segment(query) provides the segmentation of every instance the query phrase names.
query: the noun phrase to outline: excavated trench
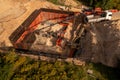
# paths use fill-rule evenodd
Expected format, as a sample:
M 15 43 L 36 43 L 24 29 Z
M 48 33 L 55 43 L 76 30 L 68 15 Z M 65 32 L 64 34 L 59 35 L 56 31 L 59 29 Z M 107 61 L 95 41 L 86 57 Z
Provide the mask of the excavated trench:
M 84 35 L 81 40 L 82 44 L 81 47 L 81 51 L 78 56 L 77 54 L 77 59 L 81 59 L 80 60 L 83 62 L 81 62 L 78 60 L 78 63 L 75 64 L 79 65 L 77 64 L 83 65 L 84 63 L 83 61 L 88 61 L 92 62 L 90 61 L 97 63 L 101 63 L 108 66 L 113 67 L 118 67 L 120 58 L 120 20 L 115 20 L 113 21 L 106 21 L 97 23 L 89 24 L 89 27 L 87 27 L 85 35 Z M 45 61 L 53 60 L 57 59 L 56 58 L 55 55 L 53 55 L 54 56 L 55 59 L 53 59 L 53 57 L 49 58 L 51 57 L 49 56 L 52 56 L 52 55 L 45 54 L 46 55 L 39 55 L 41 56 L 41 60 L 47 60 Z M 68 60 L 68 62 L 74 62 L 74 59 L 76 60 L 76 58 L 68 58 L 69 59 L 64 59 L 64 61 Z M 32 57 L 37 58 L 39 58 L 34 55 L 34 56 L 32 55 Z M 33 52 L 34 53 L 30 52 L 28 52 L 30 53 L 29 55 L 31 54 L 36 54 Z M 26 56 L 26 54 L 21 54 L 24 56 Z M 59 55 L 57 60 L 61 59 L 60 57 L 59 59 Z M 48 56 L 49 57 L 46 57 L 44 56 Z M 38 52 L 37 53 L 39 56 Z M 24 53 L 23 51 L 22 53 Z
M 86 32 L 86 36 L 85 34 L 81 41 L 82 45 L 82 50 L 79 56 L 78 57 L 83 61 L 91 61 L 96 63 L 100 63 L 104 64 L 108 66 L 115 67 L 119 65 L 120 55 L 120 20 L 114 20 L 112 21 L 105 21 L 97 23 L 91 24 L 90 23 L 88 28 L 87 26 Z M 0 4 L 2 5 L 6 3 L 7 5 L 8 6 L 3 8 L 6 9 L 1 11 L 3 12 L 0 12 L 1 16 L 0 14 L 0 44 L 1 48 L 6 47 L 12 46 L 12 45 L 8 38 L 11 34 L 32 12 L 36 9 L 43 8 L 48 8 L 48 6 L 47 4 L 52 7 L 49 7 L 50 8 L 54 8 L 58 9 L 58 7 L 52 4 L 45 1 L 46 2 L 41 1 L 43 2 L 32 0 L 30 1 L 26 0 L 24 0 L 29 2 L 23 3 L 25 4 L 17 2 L 16 1 L 17 5 L 13 7 L 15 8 L 11 7 L 13 4 L 13 3 L 6 0 L 4 2 L 1 0 L 0 0 L 1 2 Z M 42 5 L 45 4 L 47 5 Z M 16 10 L 17 8 L 17 12 Z

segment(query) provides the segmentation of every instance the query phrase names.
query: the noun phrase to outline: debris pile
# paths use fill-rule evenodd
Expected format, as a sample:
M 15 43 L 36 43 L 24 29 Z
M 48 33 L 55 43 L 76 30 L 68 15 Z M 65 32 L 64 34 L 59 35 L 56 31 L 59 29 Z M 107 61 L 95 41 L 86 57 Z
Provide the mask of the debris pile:
M 84 44 L 81 56 L 79 56 L 83 59 L 88 61 L 99 62 L 109 66 L 114 67 L 118 65 L 119 64 L 120 56 L 120 20 L 115 20 L 113 21 L 106 21 L 97 23 L 90 25 L 90 29 L 91 28 L 89 32 L 87 34 L 84 40 L 84 41 L 83 45 Z

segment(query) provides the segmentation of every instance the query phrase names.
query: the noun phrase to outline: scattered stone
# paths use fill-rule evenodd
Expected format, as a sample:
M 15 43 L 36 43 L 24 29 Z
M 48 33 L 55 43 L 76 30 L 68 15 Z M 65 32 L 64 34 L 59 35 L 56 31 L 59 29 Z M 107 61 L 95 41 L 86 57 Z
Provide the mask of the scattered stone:
M 88 74 L 93 74 L 93 70 L 89 69 L 87 71 Z
M 47 61 L 48 61 L 48 57 L 44 56 L 40 56 L 40 60 Z
M 64 60 L 66 61 L 65 62 L 73 63 L 73 58 L 68 58 Z
M 85 62 L 75 59 L 73 59 L 73 64 L 81 66 L 81 65 L 85 65 Z

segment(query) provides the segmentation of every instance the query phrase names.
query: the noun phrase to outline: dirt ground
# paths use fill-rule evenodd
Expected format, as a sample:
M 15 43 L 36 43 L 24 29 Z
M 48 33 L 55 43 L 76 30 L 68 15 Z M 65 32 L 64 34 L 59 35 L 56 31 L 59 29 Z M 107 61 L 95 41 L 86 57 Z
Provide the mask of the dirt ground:
M 120 19 L 120 10 L 119 12 L 113 13 L 112 18 L 112 20 L 115 20 Z
M 46 1 L 34 0 L 23 0 L 25 1 L 21 0 L 23 1 L 19 0 L 0 0 L 0 10 L 1 8 L 0 13 L 0 28 L 1 26 L 0 31 L 0 37 L 1 41 L 0 39 L 0 44 L 8 46 L 11 46 L 11 44 L 8 38 L 13 31 L 21 24 L 22 24 L 27 17 L 35 10 L 41 8 L 51 8 L 58 9 L 58 7 L 53 4 Z
M 80 56 L 80 58 L 84 60 L 96 62 L 100 62 L 106 65 L 111 66 L 117 66 L 120 60 L 120 20 L 116 20 L 119 19 L 120 19 L 120 16 L 118 12 L 116 16 L 116 14 L 113 15 L 113 20 L 111 21 L 106 21 L 98 23 L 94 23 L 94 24 L 89 26 L 90 28 L 89 32 L 88 30 L 85 37 L 83 41 L 83 47 L 82 52 Z M 59 7 L 49 2 L 41 0 L 6 0 L 0 0 L 0 46 L 12 46 L 8 38 L 13 31 L 20 25 L 21 25 L 28 16 L 35 10 L 41 8 L 59 9 Z M 75 2 L 74 5 L 76 5 Z M 69 0 L 65 0 L 67 1 Z
M 8 46 L 11 46 L 11 44 L 8 39 L 8 38 L 13 31 L 21 24 L 24 22 L 24 21 L 34 10 L 42 8 L 55 9 L 59 9 L 61 8 L 57 5 L 52 4 L 52 3 L 42 0 L 21 0 L 23 1 L 19 0 L 0 0 L 0 10 L 1 8 L 0 13 L 0 28 L 1 26 L 0 31 L 0 44 Z M 79 11 L 79 9 L 75 10 L 77 9 L 72 8 L 72 10 Z
M 92 24 L 92 25 L 89 26 L 91 27 L 90 31 L 88 31 L 86 36 L 85 37 L 83 45 L 84 45 L 83 48 L 83 49 L 82 53 L 80 57 L 83 59 L 88 61 L 99 62 L 112 67 L 118 66 L 120 58 L 120 20 L 115 20 L 113 21 L 106 21 Z

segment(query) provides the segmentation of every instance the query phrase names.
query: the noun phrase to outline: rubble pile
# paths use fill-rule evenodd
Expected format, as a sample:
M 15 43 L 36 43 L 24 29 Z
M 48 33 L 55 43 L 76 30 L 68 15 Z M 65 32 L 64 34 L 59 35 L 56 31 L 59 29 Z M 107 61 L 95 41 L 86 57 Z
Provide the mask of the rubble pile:
M 90 31 L 88 31 L 83 42 L 85 42 L 82 44 L 84 44 L 81 56 L 79 56 L 83 59 L 88 61 L 99 62 L 109 66 L 114 67 L 118 65 L 119 64 L 120 56 L 120 20 L 116 20 L 112 21 L 105 21 L 97 23 L 93 23 L 95 24 L 88 26 L 91 28 Z

